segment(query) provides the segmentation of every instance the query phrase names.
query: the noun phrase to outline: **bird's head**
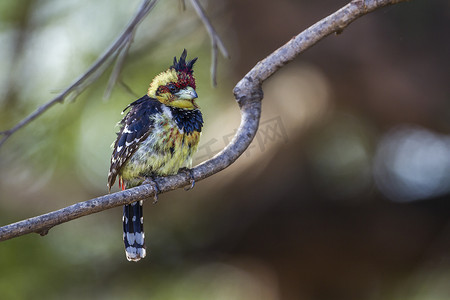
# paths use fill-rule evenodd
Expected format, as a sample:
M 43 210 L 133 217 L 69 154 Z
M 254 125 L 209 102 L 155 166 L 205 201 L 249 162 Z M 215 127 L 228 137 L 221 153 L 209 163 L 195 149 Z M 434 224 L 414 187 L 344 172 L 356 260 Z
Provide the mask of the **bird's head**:
M 180 57 L 179 62 L 175 56 L 173 65 L 167 70 L 156 76 L 151 83 L 148 92 L 148 96 L 156 99 L 165 105 L 179 108 L 190 109 L 194 109 L 198 107 L 194 100 L 197 98 L 195 79 L 193 73 L 193 64 L 196 62 L 197 58 L 195 58 L 190 61 L 186 62 L 187 53 L 185 49 Z

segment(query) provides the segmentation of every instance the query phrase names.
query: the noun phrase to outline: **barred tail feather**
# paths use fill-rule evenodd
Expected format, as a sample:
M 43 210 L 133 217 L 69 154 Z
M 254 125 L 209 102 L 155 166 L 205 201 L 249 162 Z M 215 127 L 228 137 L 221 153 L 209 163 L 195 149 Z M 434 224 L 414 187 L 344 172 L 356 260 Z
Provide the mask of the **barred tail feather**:
M 143 226 L 143 208 L 142 210 L 143 201 L 139 201 L 123 207 L 123 238 L 125 246 L 125 250 L 128 261 L 138 261 L 146 256 L 145 237 Z

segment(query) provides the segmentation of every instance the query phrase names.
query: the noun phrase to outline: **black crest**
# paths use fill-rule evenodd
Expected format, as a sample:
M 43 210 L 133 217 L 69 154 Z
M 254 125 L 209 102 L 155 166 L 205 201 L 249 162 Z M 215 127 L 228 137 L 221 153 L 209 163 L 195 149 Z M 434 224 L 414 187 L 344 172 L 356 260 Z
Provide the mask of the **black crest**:
M 181 55 L 179 60 L 177 63 L 177 59 L 178 58 L 174 57 L 173 65 L 169 68 L 172 68 L 178 71 L 190 73 L 192 74 L 193 73 L 193 69 L 192 69 L 194 64 L 198 58 L 197 57 L 193 59 L 190 61 L 186 62 L 187 52 L 185 48 Z

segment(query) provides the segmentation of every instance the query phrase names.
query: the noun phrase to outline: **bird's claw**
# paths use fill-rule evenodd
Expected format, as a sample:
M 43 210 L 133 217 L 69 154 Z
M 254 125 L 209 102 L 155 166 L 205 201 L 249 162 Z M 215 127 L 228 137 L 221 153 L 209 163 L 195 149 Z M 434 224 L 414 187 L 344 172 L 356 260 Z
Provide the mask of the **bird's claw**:
M 183 167 L 185 168 L 182 168 L 178 171 L 186 173 L 190 178 L 190 183 L 191 185 L 184 188 L 185 191 L 191 190 L 195 185 L 195 180 L 192 169 L 187 168 Z
M 150 177 L 146 177 L 146 178 L 143 183 L 144 184 L 150 184 L 154 190 L 155 191 L 153 204 L 156 204 L 158 201 L 158 194 L 160 193 L 160 189 L 158 185 L 154 179 L 155 178 Z

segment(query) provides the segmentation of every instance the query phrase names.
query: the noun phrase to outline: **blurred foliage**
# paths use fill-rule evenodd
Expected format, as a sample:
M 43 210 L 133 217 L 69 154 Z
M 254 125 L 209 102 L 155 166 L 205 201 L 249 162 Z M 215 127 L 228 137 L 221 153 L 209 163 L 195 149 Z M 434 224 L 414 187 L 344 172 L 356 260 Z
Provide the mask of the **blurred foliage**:
M 126 262 L 123 251 L 120 207 L 54 227 L 47 236 L 29 235 L 0 243 L 0 288 L 3 299 L 143 299 L 391 299 L 440 300 L 449 298 L 450 209 L 449 154 L 450 149 L 449 22 L 450 3 L 443 1 L 413 1 L 386 8 L 359 19 L 341 34 L 326 38 L 264 83 L 263 117 L 258 135 L 246 153 L 231 167 L 203 181 L 188 193 L 182 190 L 161 195 L 158 205 L 145 204 L 145 212 L 149 257 L 136 264 Z M 234 134 L 241 118 L 232 96 L 232 86 L 260 60 L 303 29 L 342 6 L 346 1 L 213 1 L 201 2 L 231 53 L 231 61 L 219 57 L 218 88 L 210 87 L 210 42 L 205 29 L 188 2 L 184 12 L 177 0 L 160 1 L 139 28 L 111 99 L 102 99 L 112 66 L 76 99 L 57 105 L 11 137 L 0 150 L 0 220 L 3 225 L 107 193 L 106 182 L 111 148 L 122 109 L 147 91 L 149 81 L 186 48 L 190 57 L 200 57 L 195 67 L 200 105 L 204 114 L 205 128 L 196 160 L 197 164 L 221 150 Z M 117 36 L 139 6 L 139 1 L 20 0 L 0 2 L 0 130 L 8 129 L 59 92 L 85 71 Z

